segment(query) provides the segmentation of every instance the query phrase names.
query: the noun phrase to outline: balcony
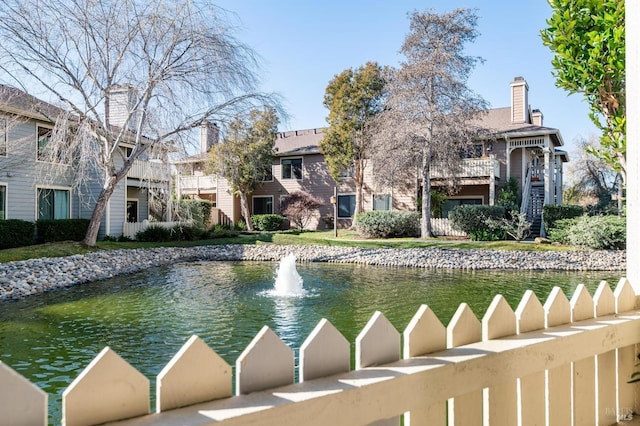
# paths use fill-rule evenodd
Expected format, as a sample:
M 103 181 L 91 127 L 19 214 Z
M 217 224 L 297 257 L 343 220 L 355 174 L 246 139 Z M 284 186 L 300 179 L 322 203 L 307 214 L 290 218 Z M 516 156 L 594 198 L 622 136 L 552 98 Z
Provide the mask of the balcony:
M 463 159 L 457 172 L 455 177 L 462 178 L 490 178 L 488 177 L 500 178 L 500 162 L 494 158 L 473 158 L 471 159 Z M 432 179 L 444 178 L 449 177 L 447 172 L 436 164 L 431 167 L 431 171 L 430 175 Z
M 140 180 L 158 182 L 168 182 L 171 175 L 169 165 L 164 163 L 152 161 L 139 160 L 135 160 L 127 175 L 127 178 L 140 179 Z
M 179 175 L 177 178 L 176 187 L 180 194 L 190 195 L 197 194 L 208 194 L 215 193 L 217 189 L 217 177 L 212 175 L 196 176 L 187 176 Z

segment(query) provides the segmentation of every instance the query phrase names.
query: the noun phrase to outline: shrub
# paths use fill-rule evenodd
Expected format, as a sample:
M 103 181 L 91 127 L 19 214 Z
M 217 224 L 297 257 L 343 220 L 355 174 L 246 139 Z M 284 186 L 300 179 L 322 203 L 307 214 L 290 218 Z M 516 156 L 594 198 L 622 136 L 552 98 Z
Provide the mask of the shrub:
M 283 223 L 285 218 L 283 216 L 276 214 L 261 214 L 257 215 L 252 215 L 252 222 L 256 230 L 263 231 L 275 231 L 280 229 Z
M 170 241 L 193 241 L 197 240 L 202 239 L 203 234 L 202 230 L 196 227 L 189 225 L 176 225 L 170 229 Z
M 547 230 L 547 236 L 550 240 L 564 244 L 569 244 L 569 229 L 577 222 L 578 218 L 573 218 L 569 219 L 561 219 L 556 221 L 553 228 Z
M 473 205 L 459 205 L 449 212 L 449 218 L 453 229 L 467 233 L 473 241 L 486 241 L 503 239 L 505 235 L 504 231 L 499 224 L 505 216 L 505 208 L 501 206 Z
M 191 220 L 199 227 L 204 228 L 208 227 L 211 221 L 211 211 L 213 207 L 213 202 L 206 200 L 180 200 L 179 207 L 182 211 L 182 215 Z
M 420 216 L 418 212 L 410 211 L 393 211 L 380 210 L 359 213 L 356 218 L 357 229 L 365 238 L 414 237 L 420 235 Z
M 564 205 L 545 205 L 543 209 L 543 217 L 545 230 L 548 232 L 555 227 L 555 224 L 558 220 L 575 218 L 583 215 L 584 211 L 583 207 L 578 205 Z
M 169 241 L 171 237 L 171 229 L 165 228 L 161 226 L 156 225 L 152 225 L 144 230 L 137 233 L 135 238 L 139 241 L 146 242 L 158 242 Z
M 0 220 L 0 249 L 19 247 L 31 245 L 34 243 L 35 231 L 35 224 L 32 222 L 16 219 L 9 219 L 5 220 Z
M 505 207 L 507 214 L 511 215 L 511 212 L 515 212 L 519 211 L 520 206 L 519 191 L 519 183 L 517 179 L 510 177 L 498 191 L 495 201 L 496 205 Z
M 530 235 L 530 231 L 532 223 L 526 220 L 526 214 L 511 211 L 510 217 L 504 218 L 498 221 L 490 218 L 487 220 L 491 227 L 498 229 L 502 229 L 502 231 L 517 241 L 521 241 Z
M 89 225 L 89 219 L 60 219 L 56 220 L 36 220 L 37 240 L 42 243 L 71 240 L 72 241 L 80 241 L 84 239 Z
M 308 224 L 320 206 L 321 207 L 324 203 L 320 199 L 304 191 L 295 191 L 285 197 L 282 202 L 282 214 L 287 217 L 294 226 L 299 229 L 304 229 Z
M 566 231 L 565 241 L 571 245 L 584 246 L 594 249 L 624 249 L 626 244 L 626 232 L 625 219 L 614 216 L 583 216 L 576 219 L 572 219 L 573 223 L 562 223 L 560 227 L 567 226 Z

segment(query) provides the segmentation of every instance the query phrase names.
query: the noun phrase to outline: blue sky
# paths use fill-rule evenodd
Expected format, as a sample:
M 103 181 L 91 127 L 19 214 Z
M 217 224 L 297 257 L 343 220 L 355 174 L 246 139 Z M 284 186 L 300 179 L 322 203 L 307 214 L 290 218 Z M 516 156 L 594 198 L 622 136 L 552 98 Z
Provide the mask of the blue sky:
M 597 134 L 597 130 L 588 117 L 588 107 L 579 94 L 570 96 L 562 89 L 556 88 L 551 66 L 552 52 L 542 44 L 539 33 L 552 11 L 545 0 L 433 0 L 426 2 L 403 0 L 335 0 L 313 1 L 287 0 L 219 0 L 215 3 L 230 12 L 228 17 L 237 27 L 236 37 L 254 49 L 262 58 L 262 90 L 280 93 L 291 118 L 280 126 L 280 131 L 325 127 L 327 111 L 322 104 L 325 88 L 333 76 L 348 68 L 357 67 L 369 61 L 395 66 L 403 58 L 397 53 L 409 28 L 408 12 L 432 8 L 439 12 L 459 7 L 475 8 L 479 17 L 478 29 L 480 34 L 475 43 L 468 46 L 468 53 L 484 58 L 485 62 L 476 66 L 468 85 L 487 100 L 493 108 L 509 106 L 509 84 L 515 76 L 523 76 L 529 84 L 529 103 L 544 113 L 544 125 L 560 129 L 568 150 L 572 149 L 576 138 Z

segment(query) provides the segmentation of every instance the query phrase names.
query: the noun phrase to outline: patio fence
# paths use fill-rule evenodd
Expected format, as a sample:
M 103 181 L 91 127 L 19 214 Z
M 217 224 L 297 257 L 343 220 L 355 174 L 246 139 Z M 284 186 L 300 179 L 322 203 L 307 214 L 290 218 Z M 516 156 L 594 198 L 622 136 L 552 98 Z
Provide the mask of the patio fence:
M 451 236 L 464 237 L 468 236 L 465 232 L 461 231 L 454 230 L 451 226 L 449 218 L 431 218 L 432 233 L 436 236 Z
M 569 300 L 558 286 L 554 288 L 543 305 L 532 291 L 527 291 L 514 312 L 502 296 L 496 296 L 480 321 L 467 304 L 461 304 L 446 328 L 426 305 L 422 305 L 401 335 L 380 312 L 375 312 L 355 341 L 355 369 L 350 371 L 351 345 L 329 321 L 322 319 L 299 349 L 298 383 L 294 379 L 294 353 L 270 328 L 264 327 L 235 362 L 235 396 L 232 396 L 232 368 L 196 336 L 192 336 L 157 377 L 156 412 L 150 415 L 149 380 L 109 348 L 105 348 L 63 392 L 63 425 L 91 425 L 117 421 L 122 425 L 398 425 L 402 415 L 406 425 L 573 425 L 609 425 L 637 410 L 636 385 L 627 383 L 634 369 L 635 345 L 640 342 L 640 312 L 636 311 L 636 296 L 628 280 L 621 279 L 614 292 L 605 281 L 600 284 L 593 298 L 583 285 L 579 285 Z M 0 362 L 0 417 L 4 424 L 47 425 L 47 394 Z
M 150 227 L 155 226 L 163 227 L 169 229 L 179 225 L 188 225 L 184 222 L 175 221 L 169 222 L 159 222 L 145 220 L 141 222 L 125 222 L 123 225 L 123 235 L 134 240 L 137 233 L 145 230 Z

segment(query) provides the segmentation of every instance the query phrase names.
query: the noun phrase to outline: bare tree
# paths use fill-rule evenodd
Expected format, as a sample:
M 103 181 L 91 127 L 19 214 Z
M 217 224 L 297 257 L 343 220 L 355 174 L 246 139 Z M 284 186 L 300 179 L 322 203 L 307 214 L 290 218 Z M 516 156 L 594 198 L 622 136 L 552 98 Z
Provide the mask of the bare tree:
M 598 143 L 597 137 L 592 135 L 589 140 L 581 139 L 573 152 L 573 157 L 568 170 L 569 185 L 564 192 L 566 202 L 589 206 L 593 210 L 600 213 L 607 212 L 617 209 L 619 215 L 622 210 L 622 198 L 619 193 L 622 187 L 622 179 L 620 174 L 615 172 L 609 162 L 593 154 L 588 147 Z M 613 194 L 619 194 L 617 208 L 614 207 Z
M 48 0 L 4 0 L 0 6 L 0 68 L 13 83 L 29 92 L 45 93 L 68 113 L 55 117 L 56 127 L 49 142 L 48 153 L 61 161 L 65 158 L 73 162 L 76 180 L 97 179 L 102 191 L 97 196 L 84 244 L 95 246 L 101 218 L 117 184 L 127 175 L 135 160 L 148 155 L 160 155 L 191 137 L 191 131 L 207 119 L 224 123 L 228 118 L 258 105 L 277 105 L 276 98 L 257 92 L 257 62 L 253 51 L 235 39 L 220 10 L 207 0 Z M 125 90 L 126 105 L 116 104 Z M 114 107 L 122 107 L 116 116 Z
M 431 172 L 432 166 L 437 165 L 440 173 L 450 177 L 454 176 L 462 154 L 476 139 L 480 130 L 472 123 L 486 108 L 486 102 L 467 87 L 466 82 L 470 73 L 480 58 L 465 55 L 463 46 L 477 37 L 476 25 L 477 17 L 473 11 L 468 9 L 457 9 L 440 15 L 432 11 L 410 13 L 410 30 L 400 51 L 407 58 L 398 69 L 392 70 L 386 79 L 388 94 L 384 111 L 377 116 L 377 141 L 379 154 L 374 166 L 377 174 L 389 184 L 401 174 L 413 174 L 417 169 L 417 177 L 421 184 L 422 211 L 421 234 L 423 238 L 431 236 L 430 212 Z

